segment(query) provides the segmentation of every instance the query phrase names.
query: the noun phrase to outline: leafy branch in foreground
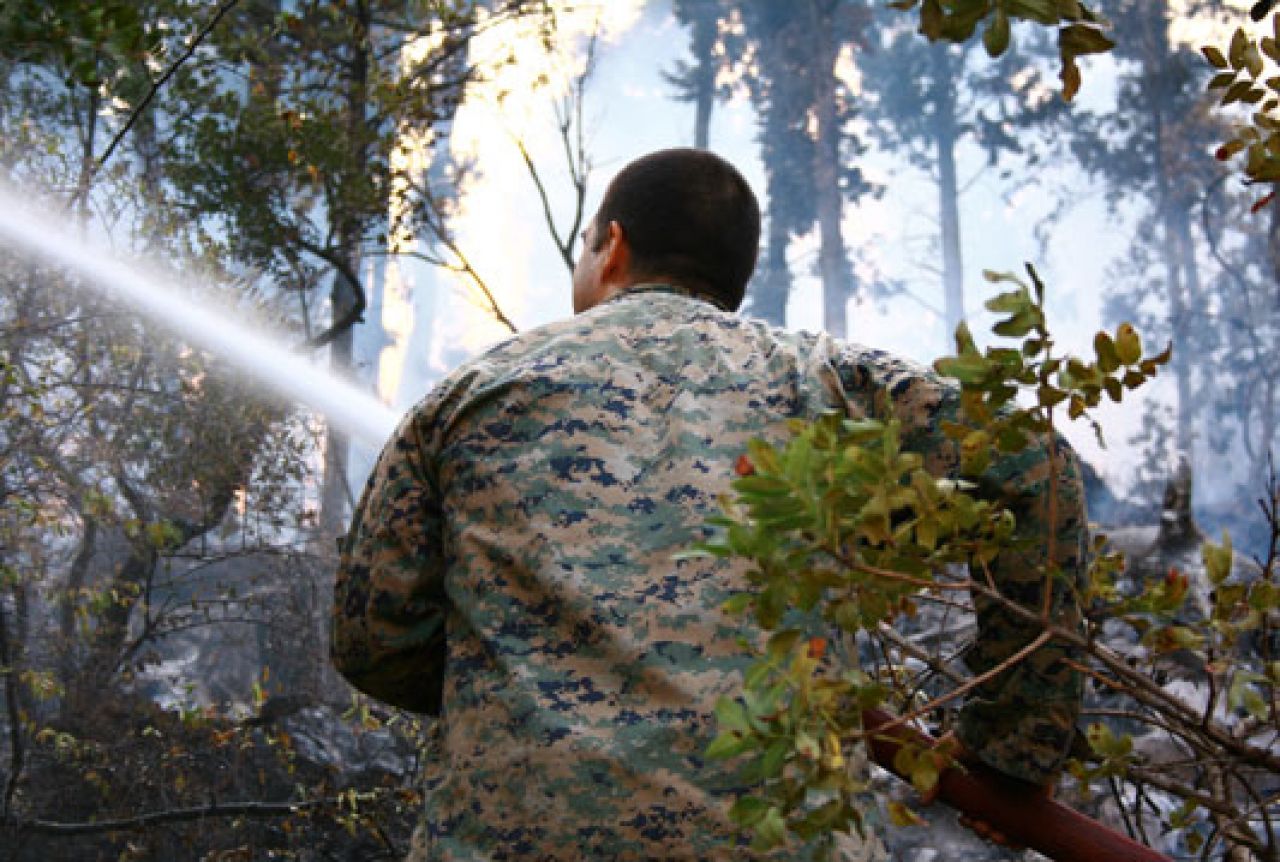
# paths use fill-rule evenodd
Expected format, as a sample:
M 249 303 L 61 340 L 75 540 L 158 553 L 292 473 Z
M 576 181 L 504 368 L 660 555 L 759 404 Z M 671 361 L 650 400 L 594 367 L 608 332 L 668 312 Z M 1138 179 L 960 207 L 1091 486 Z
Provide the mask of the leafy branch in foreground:
M 1213 45 L 1206 45 L 1200 50 L 1216 72 L 1207 85 L 1210 91 L 1222 91 L 1220 105 L 1240 104 L 1250 108 L 1252 113 L 1249 124 L 1237 124 L 1233 136 L 1218 148 L 1215 156 L 1224 162 L 1242 153 L 1245 157 L 1244 172 L 1248 181 L 1256 183 L 1280 183 L 1280 75 L 1276 72 L 1280 61 L 1280 11 L 1271 14 L 1271 34 L 1257 39 L 1239 26 L 1233 33 L 1225 51 Z M 1260 208 L 1270 201 L 1272 196 L 1267 194 L 1254 208 Z
M 982 42 L 989 56 L 996 58 L 1005 53 L 1011 42 L 1011 22 L 1020 19 L 1058 30 L 1063 98 L 1070 102 L 1081 86 L 1081 75 L 1077 59 L 1082 56 L 1110 51 L 1115 42 L 1106 34 L 1104 20 L 1087 5 L 1076 0 L 892 0 L 889 6 L 907 11 L 919 6 L 920 30 L 930 41 L 966 42 L 974 35 L 979 25 L 983 25 Z
M 1270 653 L 1280 601 L 1273 554 L 1257 573 L 1234 564 L 1229 541 L 1204 545 L 1205 584 L 1176 569 L 1150 583 L 1133 579 L 1102 536 L 1095 537 L 1088 576 L 1077 597 L 1088 616 L 1081 627 L 1063 623 L 1047 602 L 1020 603 L 1003 594 L 990 578 L 990 564 L 1017 537 L 1014 515 L 980 494 L 985 470 L 1030 445 L 1053 445 L 1058 414 L 1094 422 L 1090 412 L 1106 398 L 1116 402 L 1157 374 L 1171 350 L 1149 356 L 1131 325 L 1096 335 L 1091 359 L 1057 356 L 1044 317 L 1044 286 L 1030 267 L 1030 283 L 1011 275 L 987 275 L 1005 290 L 986 304 L 999 318 L 994 331 L 1015 344 L 979 349 L 965 328 L 957 332 L 957 354 L 939 361 L 936 369 L 959 380 L 960 418 L 942 429 L 954 442 L 961 478 L 939 478 L 926 471 L 921 454 L 904 449 L 902 424 L 895 418 L 852 420 L 833 415 L 795 427 L 795 437 L 781 449 L 757 441 L 743 457 L 716 536 L 697 553 L 748 559 L 751 589 L 730 599 L 727 610 L 748 615 L 767 637 L 745 674 L 742 697 L 722 700 L 717 711 L 720 732 L 708 755 L 737 760 L 750 790 L 730 811 L 761 849 L 785 844 L 791 836 L 821 843 L 860 828 L 868 805 L 862 711 L 885 704 L 900 714 L 899 723 L 921 721 L 999 675 L 1011 672 L 1041 646 L 1057 644 L 1094 687 L 1088 710 L 1099 719 L 1084 734 L 1092 753 L 1070 764 L 1083 798 L 1093 788 L 1117 788 L 1117 801 L 1130 810 L 1131 834 L 1156 810 L 1160 829 L 1178 834 L 1185 849 L 1209 853 L 1213 845 L 1259 851 L 1275 843 L 1276 799 L 1265 791 L 1280 775 L 1280 760 L 1270 751 L 1280 732 L 1276 690 L 1280 665 Z M 884 634 L 891 623 L 922 631 L 957 627 L 945 617 L 969 596 L 998 605 L 1009 617 L 1031 624 L 1039 634 L 997 664 L 969 677 L 958 674 L 945 636 L 922 651 L 926 638 Z M 926 794 L 952 761 L 950 751 L 906 746 L 894 765 Z M 893 801 L 889 819 L 900 825 L 916 822 L 914 812 Z M 941 667 L 954 684 L 945 691 L 924 678 Z M 1188 611 L 1187 596 L 1203 592 L 1205 615 Z M 1037 576 L 1050 588 L 1061 577 L 1047 565 Z M 1161 809 L 1145 803 L 1153 792 L 1172 801 Z M 870 644 L 884 659 L 859 662 Z

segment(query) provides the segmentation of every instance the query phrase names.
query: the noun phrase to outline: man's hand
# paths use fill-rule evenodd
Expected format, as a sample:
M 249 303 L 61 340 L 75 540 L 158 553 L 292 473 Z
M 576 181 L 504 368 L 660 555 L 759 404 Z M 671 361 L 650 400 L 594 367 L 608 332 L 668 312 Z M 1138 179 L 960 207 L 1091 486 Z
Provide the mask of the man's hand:
M 986 841 L 1015 851 L 1024 849 L 1023 845 L 1017 843 L 985 821 L 971 818 L 961 815 L 957 821 Z M 981 761 L 961 743 L 952 730 L 938 738 L 934 748 L 945 751 L 951 756 L 953 763 L 952 768 L 964 769 L 967 764 L 977 764 Z M 1050 800 L 1053 796 L 1055 785 L 1049 784 L 1038 787 L 1028 784 L 1028 792 Z M 923 805 L 929 805 L 936 801 L 940 792 L 941 779 L 927 793 L 921 794 L 920 800 Z

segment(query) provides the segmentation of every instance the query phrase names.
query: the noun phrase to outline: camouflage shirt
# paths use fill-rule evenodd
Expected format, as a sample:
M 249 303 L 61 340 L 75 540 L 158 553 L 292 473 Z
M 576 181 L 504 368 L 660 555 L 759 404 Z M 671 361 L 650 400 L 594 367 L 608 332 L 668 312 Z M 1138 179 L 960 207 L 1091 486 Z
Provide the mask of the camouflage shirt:
M 438 714 L 441 754 L 438 776 L 429 787 L 422 853 L 430 859 L 772 859 L 749 852 L 726 815 L 738 788 L 725 766 L 702 756 L 715 732 L 712 710 L 718 697 L 740 691 L 747 620 L 721 612 L 723 600 L 744 587 L 742 563 L 672 557 L 698 540 L 750 438 L 785 443 L 787 420 L 837 408 L 864 417 L 891 404 L 912 446 L 938 474 L 955 471 L 956 455 L 937 423 L 956 414 L 956 391 L 933 374 L 878 351 L 841 344 L 824 335 L 781 331 L 721 310 L 671 287 L 644 284 L 577 316 L 515 337 L 457 369 L 406 418 L 382 454 L 359 503 L 337 577 L 333 646 L 336 665 L 356 686 L 379 698 L 414 711 Z M 1061 765 L 1078 709 L 1078 682 L 1045 650 L 982 688 L 966 707 L 959 731 L 970 748 L 1003 770 L 1040 781 Z M 993 468 L 1025 531 L 1042 530 L 1048 456 L 1038 449 Z M 976 672 L 991 666 L 1035 636 L 1025 623 L 979 606 L 980 643 L 969 663 Z M 1059 512 L 1061 563 L 1074 573 L 1079 569 L 1083 512 L 1074 463 L 1064 448 Z M 1001 588 L 1033 598 L 1040 580 L 1021 581 L 1036 560 L 999 560 L 993 569 Z M 875 847 L 854 842 L 842 858 L 872 858 Z

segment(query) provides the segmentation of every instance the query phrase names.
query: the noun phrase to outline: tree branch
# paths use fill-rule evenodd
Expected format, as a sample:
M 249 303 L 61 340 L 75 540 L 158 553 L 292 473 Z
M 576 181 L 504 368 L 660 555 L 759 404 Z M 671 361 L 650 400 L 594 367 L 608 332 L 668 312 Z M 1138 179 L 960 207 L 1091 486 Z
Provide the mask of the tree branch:
M 302 249 L 324 261 L 332 267 L 351 290 L 353 295 L 353 306 L 340 318 L 323 331 L 305 341 L 304 346 L 310 348 L 324 347 L 335 340 L 343 333 L 362 320 L 367 304 L 365 292 L 357 273 L 353 271 L 348 261 L 329 247 L 321 246 L 299 238 L 298 243 Z
M 90 180 L 98 174 L 150 104 L 158 92 L 190 57 L 223 18 L 238 4 L 239 0 L 225 0 L 211 18 L 196 34 L 188 44 L 181 55 L 168 67 L 156 81 L 152 83 L 143 99 L 131 112 L 124 125 L 115 135 L 89 173 Z
M 289 816 L 307 808 L 315 807 L 322 799 L 292 803 L 244 802 L 239 803 L 213 804 L 204 807 L 172 809 L 124 818 L 87 822 L 61 822 L 38 820 L 16 821 L 14 825 L 19 833 L 29 833 L 58 836 L 84 835 L 144 829 L 158 824 L 196 821 L 217 817 L 246 817 L 265 818 Z

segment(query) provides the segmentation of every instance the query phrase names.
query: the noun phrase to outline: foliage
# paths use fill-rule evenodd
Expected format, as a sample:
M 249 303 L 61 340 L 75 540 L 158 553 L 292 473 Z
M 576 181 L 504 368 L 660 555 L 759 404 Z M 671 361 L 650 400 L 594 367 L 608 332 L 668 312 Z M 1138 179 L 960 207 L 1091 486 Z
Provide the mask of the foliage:
M 1077 60 L 1081 56 L 1108 52 L 1115 44 L 1104 31 L 1104 21 L 1088 6 L 1078 0 L 895 0 L 888 5 L 901 10 L 909 10 L 919 6 L 920 31 L 932 41 L 942 40 L 960 43 L 970 40 L 982 24 L 982 43 L 990 57 L 1000 57 L 1010 46 L 1013 20 L 1024 20 L 1057 30 L 1064 100 L 1070 101 L 1080 89 L 1081 75 Z
M 207 858 L 306 855 L 318 844 L 364 859 L 403 853 L 415 801 L 420 725 L 359 705 L 340 720 L 333 709 L 348 696 L 326 664 L 328 548 L 311 544 L 316 532 L 315 461 L 321 457 L 314 420 L 269 402 L 217 360 L 152 329 L 64 273 L 5 252 L 0 288 L 0 832 L 4 858 Z M 404 225 L 388 215 L 395 196 L 417 196 L 401 217 L 445 231 L 447 208 L 418 188 L 390 152 L 410 123 L 427 136 L 447 120 L 474 68 L 465 61 L 466 41 L 481 24 L 472 3 L 279 3 L 264 0 L 109 2 L 11 3 L 0 14 L 0 166 L 5 178 L 64 207 L 67 224 L 105 238 L 122 254 L 162 259 L 175 281 L 224 284 L 211 299 L 245 317 L 273 319 L 318 344 L 337 340 L 359 313 L 318 334 L 317 293 L 331 284 L 361 292 L 360 256 L 387 252 L 386 234 Z M 370 753 L 329 749 L 341 739 L 357 750 L 362 736 L 386 745 L 379 767 L 366 769 Z M 416 39 L 425 48 L 417 65 L 402 67 L 401 49 Z M 523 4 L 488 7 L 490 25 Z
M 1220 105 L 1240 104 L 1251 107 L 1250 123 L 1237 125 L 1232 136 L 1216 151 L 1217 158 L 1226 161 L 1241 153 L 1245 154 L 1244 173 L 1250 182 L 1275 183 L 1280 181 L 1280 76 L 1275 68 L 1280 62 L 1280 10 L 1271 13 L 1271 34 L 1260 38 L 1238 27 L 1234 30 L 1225 51 L 1213 45 L 1205 45 L 1201 49 L 1207 61 L 1217 71 L 1207 84 L 1210 90 L 1222 90 Z M 1270 200 L 1269 196 L 1254 207 L 1260 207 Z
M 858 642 L 885 642 L 888 623 L 909 623 L 967 590 L 1037 622 L 1046 641 L 1067 644 L 1087 658 L 1081 669 L 1099 686 L 1093 709 L 1100 717 L 1085 734 L 1093 752 L 1071 766 L 1082 791 L 1116 778 L 1165 791 L 1184 804 L 1163 823 L 1196 849 L 1208 839 L 1257 849 L 1272 841 L 1269 802 L 1248 802 L 1280 769 L 1265 740 L 1280 729 L 1276 692 L 1280 668 L 1270 650 L 1280 604 L 1273 555 L 1261 573 L 1243 573 L 1233 559 L 1229 538 L 1201 550 L 1208 583 L 1201 586 L 1177 569 L 1151 583 L 1127 581 L 1122 560 L 1097 536 L 1086 590 L 1079 598 L 1089 612 L 1085 633 L 1065 627 L 1038 606 L 1019 606 L 997 593 L 981 573 L 1012 535 L 1012 516 L 978 494 L 970 479 L 938 478 L 924 472 L 919 454 L 901 448 L 898 422 L 828 418 L 803 426 L 782 450 L 756 443 L 742 462 L 717 535 L 700 553 L 749 559 L 752 588 L 730 600 L 729 609 L 750 615 L 769 640 L 745 675 L 743 697 L 723 700 L 717 710 L 720 732 L 708 755 L 744 760 L 742 777 L 755 787 L 734 806 L 733 815 L 762 848 L 783 844 L 789 832 L 805 840 L 858 827 L 864 776 L 846 765 L 863 757 L 862 711 L 886 702 L 916 722 L 970 690 L 974 677 L 924 703 L 916 668 L 950 666 L 943 657 L 908 649 L 902 637 L 887 642 L 888 664 L 859 669 Z M 1060 413 L 1087 420 L 1104 398 L 1117 402 L 1150 379 L 1171 354 L 1149 355 L 1132 326 L 1097 334 L 1090 360 L 1057 356 L 1043 316 L 1044 289 L 1033 269 L 1030 284 L 1007 274 L 989 277 L 1011 287 L 986 303 L 999 317 L 994 331 L 1015 343 L 979 351 L 966 329 L 957 333 L 957 353 L 936 365 L 960 383 L 964 421 L 946 429 L 959 445 L 963 475 L 976 480 L 992 461 L 1052 432 Z M 908 749 L 899 763 L 922 794 L 951 761 L 944 753 Z M 1162 681 L 1186 668 L 1208 702 L 1197 706 Z M 1153 734 L 1169 749 L 1163 752 L 1134 744 L 1141 730 Z M 1190 614 L 1188 595 L 1200 591 L 1209 613 Z M 906 824 L 912 816 L 897 809 L 891 819 Z

